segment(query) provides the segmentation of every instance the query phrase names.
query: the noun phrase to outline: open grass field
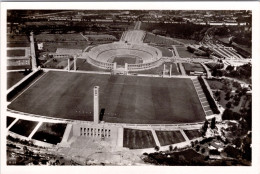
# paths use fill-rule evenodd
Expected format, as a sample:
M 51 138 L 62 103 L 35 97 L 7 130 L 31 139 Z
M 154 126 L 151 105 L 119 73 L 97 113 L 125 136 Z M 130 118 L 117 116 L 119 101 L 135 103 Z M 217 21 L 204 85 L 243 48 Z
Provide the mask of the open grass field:
M 39 71 L 35 73 L 24 81 L 17 86 L 11 91 L 8 93 L 7 97 L 7 101 L 11 102 L 9 101 L 11 101 L 21 93 L 28 87 L 37 80 L 40 76 L 44 74 L 44 72 L 40 70 L 41 71 Z
M 16 49 L 14 50 L 7 50 L 7 57 L 16 57 L 23 56 L 21 57 L 25 56 L 25 50 L 23 49 Z
M 198 138 L 202 136 L 199 130 L 197 129 L 195 130 L 184 130 L 185 133 L 189 139 L 190 140 L 194 140 L 192 139 Z
M 90 71 L 97 71 L 110 72 L 111 70 L 102 69 L 94 66 L 88 63 L 86 59 L 78 59 L 76 60 L 77 70 Z
M 184 142 L 185 140 L 180 131 L 156 131 L 157 136 L 159 141 L 162 146 L 173 144 L 180 143 L 180 142 Z
M 134 73 L 145 74 L 149 74 L 162 75 L 163 73 L 163 67 L 164 65 L 163 64 L 159 66 L 151 69 L 140 71 L 132 72 Z M 170 68 L 170 64 L 172 64 L 172 75 L 180 75 L 181 73 L 179 72 L 175 63 L 163 63 L 166 64 L 166 68 L 169 72 Z M 168 74 L 169 76 L 169 73 Z
M 194 54 L 189 52 L 186 47 L 182 46 L 176 46 L 176 48 L 180 57 L 183 58 L 189 58 L 198 57 Z
M 18 82 L 27 75 L 22 71 L 18 71 L 20 72 L 8 72 L 7 75 L 7 87 L 8 89 L 14 85 Z
M 123 143 L 123 147 L 126 147 L 132 149 L 137 149 L 150 148 L 154 148 L 156 145 L 155 141 L 150 130 L 141 130 L 131 129 L 125 128 L 124 130 Z
M 89 44 L 88 41 L 84 40 L 85 41 L 72 41 L 64 42 L 66 41 L 60 42 L 54 42 L 56 41 L 50 42 L 43 42 L 44 47 L 43 48 L 44 51 L 51 52 L 56 52 L 57 48 L 61 48 L 78 49 L 82 49 L 82 50 L 86 48 Z
M 215 80 L 207 79 L 207 83 L 209 84 L 210 88 L 214 90 L 215 89 L 221 90 L 224 84 L 220 81 L 222 80 Z
M 178 71 L 177 66 L 175 63 L 172 63 L 172 73 L 171 71 L 172 75 L 179 75 L 182 74 Z
M 44 122 L 39 128 L 33 136 L 32 138 L 38 140 L 53 144 L 56 144 L 61 142 L 64 132 L 66 128 L 66 124 L 60 123 L 46 123 Z
M 58 41 L 85 41 L 86 39 L 78 33 L 72 34 L 52 34 L 40 33 L 42 34 L 35 35 L 35 40 L 39 42 L 53 41 L 57 42 Z
M 13 34 L 11 35 L 7 34 L 7 47 L 30 47 L 29 37 L 25 35 L 13 35 Z
M 205 70 L 201 64 L 197 63 L 182 63 L 183 66 L 187 74 L 190 74 L 190 72 L 198 71 L 201 72 L 205 72 Z
M 23 70 L 27 69 L 31 69 L 31 65 L 23 65 L 21 66 L 7 66 L 7 70 L 20 70 L 25 69 Z
M 174 38 L 174 40 L 176 40 L 185 44 L 194 44 L 197 42 L 194 40 L 190 39 L 186 39 Z
M 143 42 L 146 43 L 151 43 L 156 44 L 169 46 L 174 45 L 179 45 L 179 44 L 170 38 L 165 37 L 158 35 L 156 35 L 152 33 L 147 32 L 144 38 Z
M 12 117 L 7 116 L 7 128 L 15 119 L 16 118 Z
M 124 56 L 126 57 L 116 57 L 114 58 L 112 63 L 117 62 L 117 65 L 125 65 L 125 63 L 132 64 L 136 64 L 137 60 L 136 58 L 132 57 L 128 57 Z
M 52 59 L 45 63 L 42 67 L 45 68 L 62 69 L 64 68 L 68 65 L 67 61 L 68 63 L 67 59 L 63 58 L 54 58 L 56 59 Z
M 172 51 L 171 52 L 168 48 L 162 47 L 155 47 L 157 48 L 162 52 L 162 56 L 165 57 L 172 57 L 173 56 Z
M 38 123 L 39 122 L 25 120 L 19 119 L 10 129 L 10 131 L 23 136 L 28 137 L 33 130 L 36 126 Z
M 100 86 L 100 109 L 105 109 L 103 119 L 103 121 L 108 122 L 144 124 L 160 124 L 183 123 L 203 121 L 206 118 L 192 82 L 190 79 L 174 78 L 169 79 L 163 78 L 142 77 L 128 76 L 117 76 L 79 73 L 65 72 L 58 72 L 50 71 L 10 104 L 8 108 L 19 111 L 35 114 L 61 118 L 92 121 L 93 119 L 93 86 Z

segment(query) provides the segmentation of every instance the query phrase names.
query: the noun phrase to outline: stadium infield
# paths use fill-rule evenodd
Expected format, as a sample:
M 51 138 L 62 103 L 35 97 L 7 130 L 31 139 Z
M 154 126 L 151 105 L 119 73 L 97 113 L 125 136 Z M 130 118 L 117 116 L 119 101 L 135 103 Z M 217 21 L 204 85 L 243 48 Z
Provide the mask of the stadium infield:
M 121 76 L 94 74 L 50 71 L 40 79 L 9 105 L 8 108 L 22 112 L 34 114 L 67 119 L 93 121 L 93 86 L 100 86 L 100 109 L 104 109 L 104 114 L 101 119 L 106 122 L 142 124 L 163 124 L 186 123 L 204 121 L 205 115 L 191 80 L 182 78 L 173 78 L 169 79 L 163 78 L 141 77 L 131 76 Z

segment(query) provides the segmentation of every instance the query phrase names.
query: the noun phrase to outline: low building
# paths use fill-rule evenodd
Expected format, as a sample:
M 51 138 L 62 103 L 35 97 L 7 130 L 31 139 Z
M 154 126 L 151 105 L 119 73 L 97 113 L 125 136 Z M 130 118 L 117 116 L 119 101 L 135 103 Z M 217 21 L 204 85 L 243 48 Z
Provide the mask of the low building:
M 73 58 L 73 56 L 77 56 L 81 55 L 83 51 L 81 49 L 77 49 L 61 48 L 57 48 L 56 52 L 54 53 L 49 53 L 49 56 L 53 56 L 53 58 Z

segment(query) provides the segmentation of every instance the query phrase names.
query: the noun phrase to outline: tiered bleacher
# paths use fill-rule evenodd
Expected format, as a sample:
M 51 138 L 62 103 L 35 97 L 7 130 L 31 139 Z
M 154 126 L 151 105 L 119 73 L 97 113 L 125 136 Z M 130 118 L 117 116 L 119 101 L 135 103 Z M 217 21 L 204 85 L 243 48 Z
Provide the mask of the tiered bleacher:
M 224 45 L 220 44 L 203 43 L 200 44 L 203 46 L 209 48 L 216 54 L 220 57 L 222 58 L 235 59 L 233 58 L 238 59 L 243 59 L 243 57 L 236 52 L 236 50 L 231 47 L 225 47 Z
M 133 31 L 128 31 L 124 32 L 121 38 L 121 41 L 126 41 L 132 43 L 141 43 L 145 36 L 145 32 L 141 30 L 131 30 Z

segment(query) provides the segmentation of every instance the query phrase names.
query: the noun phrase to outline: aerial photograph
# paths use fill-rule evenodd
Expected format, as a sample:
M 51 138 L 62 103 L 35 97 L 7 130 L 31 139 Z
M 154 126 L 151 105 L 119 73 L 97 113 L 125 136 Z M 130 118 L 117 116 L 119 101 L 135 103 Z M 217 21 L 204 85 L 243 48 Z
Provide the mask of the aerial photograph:
M 4 162 L 7 166 L 176 166 L 252 166 L 252 114 L 252 10 L 100 10 L 54 10 L 50 9 L 34 10 L 22 10 L 8 9 L 6 25 L 7 92 L 6 97 L 7 105 L 4 125 L 6 129 L 6 158 Z

